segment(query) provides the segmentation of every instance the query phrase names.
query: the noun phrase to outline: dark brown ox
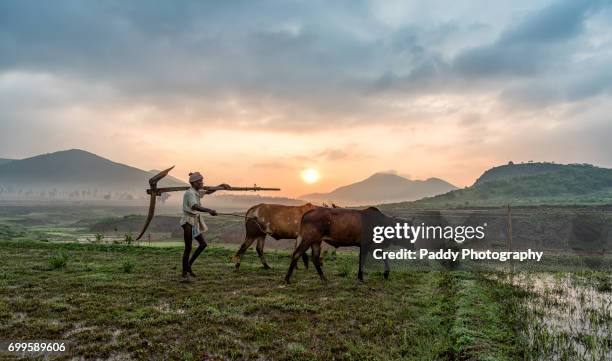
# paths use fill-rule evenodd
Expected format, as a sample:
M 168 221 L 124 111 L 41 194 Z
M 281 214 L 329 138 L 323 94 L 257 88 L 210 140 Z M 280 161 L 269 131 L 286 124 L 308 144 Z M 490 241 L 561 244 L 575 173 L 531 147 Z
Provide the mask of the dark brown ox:
M 231 260 L 235 263 L 236 269 L 239 269 L 241 257 L 247 250 L 253 242 L 257 241 L 256 250 L 264 268 L 269 269 L 270 267 L 265 260 L 264 249 L 266 234 L 275 239 L 297 239 L 301 219 L 304 214 L 309 211 L 320 207 L 314 205 L 310 203 L 298 206 L 290 206 L 274 204 L 267 204 L 263 203 L 252 207 L 246 212 L 245 219 L 246 236 L 244 242 Z M 308 263 L 306 253 L 304 251 L 302 255 L 306 267 Z
M 312 256 L 313 262 L 321 279 L 327 281 L 321 269 L 320 257 L 321 245 L 323 241 L 335 247 L 360 247 L 358 279 L 363 281 L 363 270 L 367 253 L 373 244 L 370 240 L 373 225 L 385 226 L 404 221 L 386 216 L 376 208 L 370 207 L 363 210 L 336 208 L 316 208 L 304 214 L 301 221 L 298 239 L 298 246 L 293 252 L 290 266 L 284 281 L 289 284 L 291 276 L 299 258 L 305 253 L 308 248 L 312 248 Z M 385 265 L 384 278 L 387 279 L 389 274 L 389 262 L 385 259 Z

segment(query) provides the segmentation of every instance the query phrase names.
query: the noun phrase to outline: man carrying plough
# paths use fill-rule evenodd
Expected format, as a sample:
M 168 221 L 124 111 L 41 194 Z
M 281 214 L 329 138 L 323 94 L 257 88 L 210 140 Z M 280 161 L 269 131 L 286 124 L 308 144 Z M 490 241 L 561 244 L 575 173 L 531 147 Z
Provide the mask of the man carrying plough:
M 202 175 L 198 172 L 189 173 L 189 182 L 192 186 L 185 191 L 183 199 L 182 214 L 180 224 L 183 229 L 185 246 L 182 259 L 182 281 L 189 281 L 189 276 L 196 277 L 191 267 L 197 258 L 206 247 L 207 245 L 203 235 L 208 229 L 201 216 L 201 212 L 216 216 L 217 212 L 213 209 L 206 208 L 201 205 L 201 199 L 204 195 L 213 193 L 217 190 L 204 190 L 204 180 Z M 199 244 L 192 256 L 191 254 L 192 246 L 192 242 L 194 238 Z M 224 189 L 230 189 L 231 187 L 225 183 L 218 186 Z
M 169 192 L 182 191 L 186 191 L 183 200 L 183 214 L 180 223 L 184 231 L 184 238 L 185 248 L 182 261 L 182 276 L 184 281 L 189 281 L 188 275 L 195 277 L 191 267 L 194 262 L 207 245 L 202 234 L 207 228 L 201 217 L 201 213 L 208 213 L 214 216 L 218 214 L 215 210 L 207 208 L 201 206 L 200 200 L 204 194 L 211 194 L 218 190 L 239 191 L 279 191 L 281 188 L 266 188 L 255 185 L 251 187 L 233 187 L 227 184 L 221 184 L 217 186 L 204 186 L 204 180 L 202 175 L 198 172 L 190 173 L 189 178 L 190 186 L 168 187 L 157 187 L 158 182 L 168 175 L 168 173 L 175 167 L 173 166 L 160 172 L 148 180 L 150 188 L 145 191 L 150 197 L 149 210 L 142 229 L 136 240 L 139 240 L 146 233 L 147 229 L 154 217 L 155 211 L 156 199 Z M 198 241 L 199 245 L 193 255 L 191 255 L 192 242 L 194 238 Z M 234 216 L 243 217 L 243 215 L 227 214 L 222 214 Z

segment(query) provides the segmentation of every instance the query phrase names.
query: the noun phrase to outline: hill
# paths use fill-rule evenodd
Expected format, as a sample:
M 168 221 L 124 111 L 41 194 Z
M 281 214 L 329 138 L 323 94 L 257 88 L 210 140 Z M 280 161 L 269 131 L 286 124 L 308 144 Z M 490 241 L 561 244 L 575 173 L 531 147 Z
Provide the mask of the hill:
M 384 173 L 376 173 L 362 181 L 340 187 L 328 193 L 315 193 L 303 195 L 299 198 L 314 201 L 338 202 L 341 205 L 359 205 L 384 203 L 414 200 L 447 192 L 457 188 L 446 181 L 436 178 L 430 178 L 426 180 L 411 180 L 394 174 Z
M 478 179 L 473 186 L 457 190 L 441 195 L 420 200 L 411 204 L 405 204 L 406 207 L 436 207 L 459 206 L 494 206 L 510 203 L 519 205 L 596 204 L 612 203 L 612 169 L 602 168 L 586 164 L 571 164 L 567 165 L 547 163 L 529 163 L 518 165 L 510 164 L 490 169 L 485 172 Z
M 151 176 L 157 174 L 159 170 L 146 171 L 107 159 L 83 150 L 71 149 L 9 162 L 0 165 L 0 199 L 21 200 L 27 199 L 64 200 L 114 200 L 129 201 L 150 199 L 144 191 Z M 237 210 L 245 209 L 257 203 L 277 203 L 291 205 L 304 203 L 299 200 L 281 197 L 273 197 L 266 194 L 255 194 L 251 195 L 218 193 L 205 198 L 207 205 L 215 208 Z M 159 182 L 160 187 L 185 186 L 189 184 L 169 175 Z M 181 197 L 180 193 L 171 193 L 171 201 L 180 201 Z
M 567 165 L 544 162 L 535 162 L 516 164 L 510 162 L 506 165 L 494 167 L 486 171 L 476 180 L 475 184 L 478 185 L 490 181 L 520 177 L 544 173 L 550 173 L 563 171 L 569 168 L 581 167 L 584 165 Z
M 12 159 L 8 159 L 0 158 L 0 166 L 1 166 L 10 162 L 14 160 Z
M 24 197 L 39 196 L 43 198 L 114 198 L 129 199 L 140 196 L 145 197 L 144 190 L 152 173 L 133 167 L 112 161 L 89 152 L 76 149 L 71 149 L 32 157 L 20 160 L 16 160 L 0 165 L 0 192 L 4 195 L 11 194 Z M 180 186 L 186 184 L 171 178 L 162 180 L 159 185 L 168 186 Z

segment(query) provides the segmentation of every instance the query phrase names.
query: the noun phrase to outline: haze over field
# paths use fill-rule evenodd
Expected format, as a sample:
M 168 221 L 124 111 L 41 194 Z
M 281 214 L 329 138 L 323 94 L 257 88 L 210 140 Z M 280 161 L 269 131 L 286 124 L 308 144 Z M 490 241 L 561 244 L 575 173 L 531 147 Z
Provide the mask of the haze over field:
M 456 189 L 456 187 L 443 180 L 435 178 L 430 178 L 426 180 L 411 180 L 392 173 L 377 173 L 364 180 L 348 185 L 337 188 L 327 193 L 313 193 L 300 196 L 301 199 L 309 200 L 317 202 L 333 202 L 343 205 L 361 205 L 376 204 L 394 202 L 411 201 L 427 197 L 438 195 Z
M 61 149 L 80 148 L 140 169 L 159 169 L 176 163 L 175 175 L 183 179 L 191 169 L 205 171 L 212 183 L 283 185 L 282 197 L 328 191 L 389 169 L 413 179 L 440 178 L 460 187 L 469 185 L 491 165 L 540 159 L 562 163 L 587 162 L 612 168 L 611 110 L 612 12 L 610 1 L 556 0 L 498 2 L 492 7 L 490 1 L 387 1 L 331 2 L 307 1 L 217 2 L 31 1 L 0 1 L 0 157 L 20 159 Z M 316 182 L 304 182 L 300 175 L 307 167 L 321 174 Z
M 395 203 L 408 207 L 484 206 L 514 204 L 603 204 L 612 202 L 612 169 L 597 167 L 587 164 L 526 163 L 516 164 L 511 163 L 490 168 L 474 181 L 472 186 L 460 189 L 441 179 L 411 180 L 390 172 L 379 172 L 359 181 L 345 185 L 324 193 L 310 193 L 294 198 L 278 196 L 276 192 L 220 192 L 206 198 L 207 205 L 224 209 L 245 209 L 262 202 L 292 205 L 301 204 L 307 201 L 345 206 L 357 206 Z M 148 204 L 149 196 L 145 194 L 149 178 L 159 170 L 146 171 L 107 159 L 86 151 L 73 149 L 46 154 L 20 160 L 12 160 L 0 165 L 0 200 L 17 201 L 21 200 L 40 201 L 126 201 L 130 204 Z M 169 175 L 160 182 L 159 186 L 186 186 L 187 182 Z M 181 199 L 181 193 L 170 193 L 161 200 L 176 205 Z
M 12 160 L 0 165 L 0 199 L 11 200 L 69 200 L 80 201 L 103 200 L 123 201 L 148 200 L 145 190 L 148 186 L 148 179 L 153 175 L 159 173 L 159 170 L 146 171 L 110 160 L 82 150 L 72 149 L 37 156 L 20 160 Z M 446 192 L 456 188 L 440 179 L 429 179 L 425 181 L 412 181 L 394 174 L 384 173 L 377 173 L 363 181 L 341 187 L 329 193 L 304 195 L 301 199 L 310 200 L 320 203 L 332 201 L 339 202 L 343 205 L 372 204 L 413 200 Z M 254 195 L 249 192 L 228 193 L 222 192 L 206 198 L 207 205 L 215 204 L 235 208 L 248 208 L 254 204 L 265 202 L 288 204 L 302 204 L 302 200 L 275 196 L 275 193 L 263 192 Z M 159 182 L 159 187 L 187 186 L 187 182 L 169 175 Z M 170 202 L 180 202 L 180 194 L 170 193 Z

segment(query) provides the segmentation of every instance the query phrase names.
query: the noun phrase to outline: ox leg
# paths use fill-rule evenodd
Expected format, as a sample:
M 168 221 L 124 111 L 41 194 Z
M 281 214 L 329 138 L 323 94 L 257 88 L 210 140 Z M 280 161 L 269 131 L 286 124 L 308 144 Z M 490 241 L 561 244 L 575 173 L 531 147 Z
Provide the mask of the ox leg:
M 323 261 L 326 256 L 328 253 L 329 246 L 327 246 L 327 244 L 323 242 L 321 244 L 321 252 L 320 261 L 319 261 L 321 266 L 323 266 Z
M 384 279 L 387 280 L 388 280 L 390 271 L 389 262 L 389 260 L 385 258 L 384 261 Z
M 305 251 L 302 255 L 302 259 L 305 267 L 307 270 L 309 267 L 309 260 L 308 255 Z
M 321 244 L 319 243 L 313 243 L 311 247 L 312 249 L 313 262 L 318 273 L 322 281 L 327 282 L 327 280 L 324 275 L 321 266 L 320 260 Z
M 257 238 L 257 242 L 256 249 L 259 257 L 264 267 L 264 269 L 269 269 L 271 268 L 267 263 L 265 259 L 264 250 L 265 239 L 265 235 Z
M 245 240 L 237 252 L 230 260 L 235 263 L 236 270 L 239 270 L 241 259 L 244 254 L 252 244 L 255 240 L 262 236 L 265 238 L 266 235 L 259 224 L 256 219 L 252 218 L 247 218 L 245 221 Z
M 288 284 L 290 283 L 290 279 L 293 272 L 297 265 L 298 260 L 299 260 L 303 253 L 305 253 L 308 248 L 310 247 L 309 242 L 306 241 L 302 239 L 298 246 L 294 251 L 291 258 L 291 262 L 287 273 L 285 278 L 285 282 Z
M 297 237 L 294 241 L 294 246 L 293 250 L 295 253 L 295 251 L 299 245 L 299 242 Z M 295 267 L 296 270 L 299 269 L 299 265 L 297 263 Z
M 302 259 L 306 269 L 308 269 L 309 265 L 308 253 L 307 255 L 306 251 L 302 256 Z M 298 242 L 297 237 L 294 242 L 294 252 L 296 248 L 297 250 L 298 244 Z M 299 267 L 300 266 L 296 265 L 295 269 L 299 269 Z
M 365 254 L 365 247 L 363 246 L 361 246 L 359 252 L 359 264 L 358 277 L 359 281 L 363 282 L 364 281 L 363 274 L 365 262 L 366 255 Z
M 243 243 L 235 255 L 232 259 L 235 263 L 235 266 L 236 270 L 239 270 L 240 266 L 241 259 L 244 254 L 252 244 L 255 240 L 255 238 L 248 235 L 247 235 L 244 242 Z

